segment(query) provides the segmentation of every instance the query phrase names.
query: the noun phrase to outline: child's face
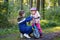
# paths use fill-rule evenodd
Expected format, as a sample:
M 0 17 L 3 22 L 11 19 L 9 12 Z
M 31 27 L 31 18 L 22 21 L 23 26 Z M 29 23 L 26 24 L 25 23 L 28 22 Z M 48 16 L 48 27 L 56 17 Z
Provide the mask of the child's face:
M 31 11 L 32 15 L 35 15 L 36 11 Z
M 25 13 L 21 16 L 25 17 Z

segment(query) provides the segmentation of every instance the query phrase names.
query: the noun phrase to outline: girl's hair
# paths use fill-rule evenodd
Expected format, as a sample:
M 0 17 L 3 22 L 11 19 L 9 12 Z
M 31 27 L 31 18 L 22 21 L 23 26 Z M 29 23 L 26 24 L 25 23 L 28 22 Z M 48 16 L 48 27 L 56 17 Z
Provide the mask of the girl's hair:
M 22 16 L 24 14 L 24 10 L 20 10 L 22 11 L 19 11 L 19 16 Z

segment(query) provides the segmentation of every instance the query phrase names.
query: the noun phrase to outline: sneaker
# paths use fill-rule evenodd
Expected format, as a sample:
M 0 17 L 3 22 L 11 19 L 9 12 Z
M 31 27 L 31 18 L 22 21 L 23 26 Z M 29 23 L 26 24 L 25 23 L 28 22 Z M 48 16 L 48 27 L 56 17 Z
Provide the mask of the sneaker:
M 27 38 L 31 38 L 28 34 L 24 34 L 25 37 Z
M 43 38 L 43 36 L 44 35 L 40 34 L 40 38 Z

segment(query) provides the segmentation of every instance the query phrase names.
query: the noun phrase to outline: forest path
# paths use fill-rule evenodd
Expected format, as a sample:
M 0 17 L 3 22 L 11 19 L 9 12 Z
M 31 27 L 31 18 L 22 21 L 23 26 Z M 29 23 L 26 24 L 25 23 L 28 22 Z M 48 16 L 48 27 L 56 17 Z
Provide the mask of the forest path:
M 57 37 L 59 37 L 60 39 L 60 32 L 55 32 L 51 33 L 43 34 L 43 38 L 35 39 L 33 38 L 29 39 L 25 38 L 21 39 L 21 38 L 18 37 L 19 36 L 19 33 L 18 35 L 18 36 L 17 35 L 17 34 L 12 34 L 4 35 L 2 36 L 1 34 L 0 39 L 5 38 L 12 37 L 14 37 L 12 38 L 17 37 L 19 38 L 15 39 L 18 40 L 52 40 Z

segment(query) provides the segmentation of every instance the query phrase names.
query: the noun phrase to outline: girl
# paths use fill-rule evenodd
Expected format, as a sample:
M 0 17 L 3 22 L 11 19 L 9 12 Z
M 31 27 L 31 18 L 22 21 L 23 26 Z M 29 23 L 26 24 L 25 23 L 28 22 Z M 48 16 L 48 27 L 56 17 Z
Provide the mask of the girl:
M 35 23 L 37 27 L 40 34 L 40 37 L 42 37 L 42 30 L 40 24 L 40 15 L 36 8 L 32 7 L 34 8 L 29 9 L 31 10 L 31 15 L 33 18 L 32 23 L 32 27 Z
M 20 32 L 27 38 L 32 38 L 28 35 L 32 33 L 32 26 L 27 26 L 27 24 L 26 23 L 32 20 L 32 17 L 30 16 L 26 18 L 25 19 L 25 14 L 23 10 L 22 9 L 19 13 L 18 22 Z

